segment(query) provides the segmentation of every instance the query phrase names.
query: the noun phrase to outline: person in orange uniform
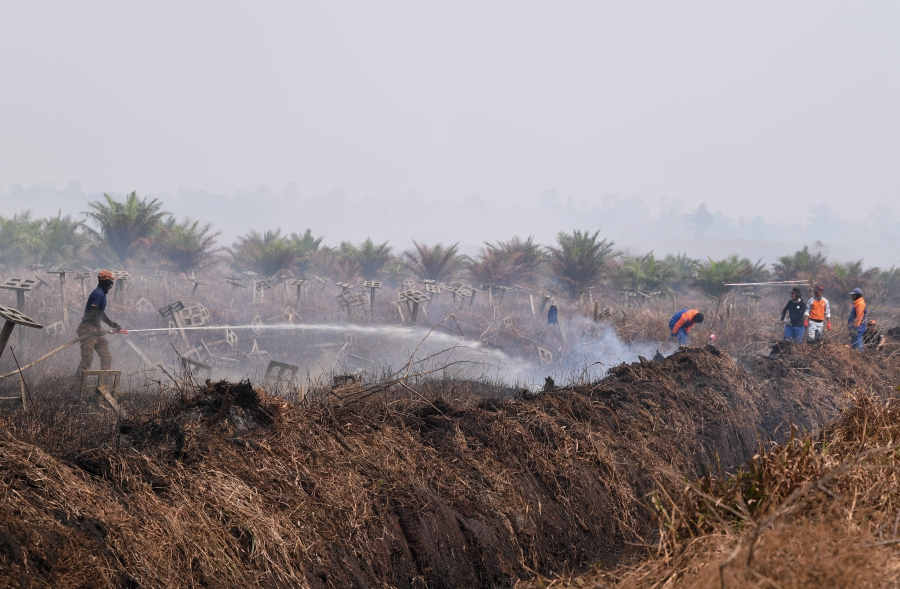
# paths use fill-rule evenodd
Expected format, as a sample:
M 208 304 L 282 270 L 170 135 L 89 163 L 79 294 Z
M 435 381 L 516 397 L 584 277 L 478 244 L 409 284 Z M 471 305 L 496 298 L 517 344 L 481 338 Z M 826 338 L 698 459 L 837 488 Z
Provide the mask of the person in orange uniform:
M 865 301 L 863 297 L 863 291 L 859 288 L 855 288 L 850 294 L 853 301 L 853 305 L 848 320 L 847 326 L 851 336 L 851 347 L 857 350 L 864 351 L 863 338 L 866 332 L 867 326 L 867 310 Z
M 678 312 L 671 317 L 669 324 L 671 335 L 677 339 L 679 346 L 687 345 L 689 332 L 694 325 L 704 321 L 704 315 L 695 309 L 686 309 Z
M 824 337 L 824 330 L 831 331 L 831 322 L 830 303 L 823 295 L 824 288 L 820 285 L 815 287 L 813 298 L 808 301 L 804 321 L 804 325 L 807 329 L 807 341 L 810 343 L 817 341 Z

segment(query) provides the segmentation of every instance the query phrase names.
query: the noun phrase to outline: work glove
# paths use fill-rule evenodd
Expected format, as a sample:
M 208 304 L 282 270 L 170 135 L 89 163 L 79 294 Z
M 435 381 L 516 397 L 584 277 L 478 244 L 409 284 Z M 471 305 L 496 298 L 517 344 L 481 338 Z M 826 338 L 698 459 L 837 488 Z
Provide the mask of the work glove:
M 109 325 L 116 331 L 121 331 L 122 329 L 121 325 L 115 322 L 113 322 Z
M 826 329 L 829 331 L 830 331 L 832 327 L 831 325 L 831 321 L 829 320 L 826 325 Z
M 809 323 L 807 319 L 804 319 L 803 325 L 805 329 L 809 327 Z

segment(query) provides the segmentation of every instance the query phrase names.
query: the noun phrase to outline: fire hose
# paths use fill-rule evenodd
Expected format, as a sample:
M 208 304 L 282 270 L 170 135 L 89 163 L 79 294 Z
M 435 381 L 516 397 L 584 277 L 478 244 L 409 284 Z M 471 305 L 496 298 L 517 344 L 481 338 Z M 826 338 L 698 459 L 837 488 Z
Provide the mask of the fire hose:
M 98 334 L 86 334 L 75 339 L 57 348 L 28 364 L 8 373 L 0 375 L 0 380 L 17 375 L 25 370 L 34 366 L 46 360 L 73 345 L 82 341 L 93 337 L 97 337 Z M 107 330 L 100 334 L 128 334 L 128 330 Z

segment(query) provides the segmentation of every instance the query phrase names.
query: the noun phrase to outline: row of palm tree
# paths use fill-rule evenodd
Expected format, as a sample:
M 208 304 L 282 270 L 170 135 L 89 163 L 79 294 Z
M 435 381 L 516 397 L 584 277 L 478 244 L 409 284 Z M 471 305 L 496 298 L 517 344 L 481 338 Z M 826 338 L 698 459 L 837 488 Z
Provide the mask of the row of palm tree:
M 222 249 L 217 245 L 218 232 L 213 231 L 210 224 L 202 224 L 189 218 L 179 220 L 162 209 L 162 204 L 155 199 L 139 198 L 136 193 L 130 193 L 120 202 L 105 193 L 102 201 L 90 202 L 82 220 L 76 220 L 70 215 L 36 219 L 28 211 L 16 214 L 9 218 L 0 217 L 0 262 L 11 267 L 38 264 L 52 266 L 78 265 L 82 262 L 123 267 L 158 258 L 164 263 L 182 272 L 198 268 L 215 259 Z
M 858 286 L 877 295 L 896 297 L 900 290 L 900 268 L 865 267 L 862 260 L 846 262 L 829 262 L 820 246 L 812 250 L 806 246 L 793 254 L 780 257 L 769 269 L 764 263 L 733 255 L 720 259 L 695 260 L 683 255 L 667 257 L 661 260 L 656 259 L 652 252 L 644 257 L 622 256 L 613 273 L 613 283 L 619 288 L 644 292 L 658 292 L 668 295 L 694 287 L 709 295 L 716 296 L 722 293 L 723 284 L 802 280 L 825 286 L 827 292 L 842 297 Z
M 103 200 L 90 203 L 82 221 L 63 215 L 38 220 L 27 212 L 0 219 L 0 262 L 16 267 L 30 264 L 73 265 L 89 259 L 97 263 L 121 267 L 159 263 L 184 273 L 220 262 L 269 277 L 281 273 L 316 274 L 350 282 L 358 278 L 400 280 L 413 276 L 423 280 L 449 281 L 457 277 L 478 284 L 547 284 L 574 296 L 592 286 L 606 285 L 622 290 L 669 294 L 695 288 L 712 295 L 720 293 L 723 283 L 810 279 L 841 291 L 860 286 L 894 291 L 900 284 L 900 269 L 864 268 L 862 261 L 830 264 L 820 243 L 780 258 L 771 266 L 734 255 L 719 259 L 696 260 L 683 254 L 658 258 L 652 253 L 635 257 L 616 250 L 614 241 L 601 238 L 599 231 L 559 232 L 554 246 L 537 245 L 532 237 L 485 243 L 474 257 L 460 254 L 458 244 L 429 244 L 413 241 L 413 247 L 397 254 L 387 242 L 377 243 L 370 238 L 359 243 L 343 242 L 337 247 L 326 246 L 308 229 L 302 233 L 283 234 L 280 229 L 246 233 L 229 248 L 218 246 L 219 234 L 208 224 L 188 218 L 179 220 L 165 210 L 157 199 L 141 198 L 133 192 L 120 201 L 105 193 Z
M 27 211 L 8 218 L 0 217 L 0 258 L 4 264 L 15 266 L 37 263 L 63 264 L 83 257 L 92 245 L 91 237 L 85 232 L 82 224 L 68 216 L 63 217 L 61 213 L 54 217 L 43 219 L 36 219 Z

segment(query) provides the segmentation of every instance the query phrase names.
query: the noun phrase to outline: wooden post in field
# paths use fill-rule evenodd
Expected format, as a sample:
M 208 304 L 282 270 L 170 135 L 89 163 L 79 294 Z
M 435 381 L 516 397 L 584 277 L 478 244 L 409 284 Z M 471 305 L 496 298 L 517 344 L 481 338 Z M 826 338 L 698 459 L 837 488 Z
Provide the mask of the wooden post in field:
M 83 299 L 87 299 L 86 286 L 85 281 L 92 277 L 92 272 L 85 272 L 81 273 L 77 272 L 73 274 L 73 278 L 80 281 Z
M 168 300 L 168 293 L 167 274 L 167 270 L 155 270 L 154 275 L 158 278 L 160 283 L 163 287 L 163 300 Z
M 192 271 L 191 276 L 188 280 L 193 284 L 193 286 L 189 296 L 189 301 L 191 301 L 196 293 L 199 287 L 206 284 L 206 282 L 200 279 L 196 278 L 194 271 Z
M 561 326 L 561 317 L 558 316 L 556 324 L 557 327 L 562 340 L 563 346 L 563 351 L 564 353 L 568 346 L 567 343 L 567 339 L 564 331 Z
M 244 271 L 243 274 L 249 277 L 250 281 L 251 294 L 252 298 L 251 302 L 254 304 L 257 302 L 257 290 L 256 286 L 257 284 L 256 277 L 260 275 L 253 271 Z
M 64 324 L 68 325 L 68 312 L 66 292 L 66 273 L 75 273 L 75 270 L 71 268 L 61 268 L 58 267 L 49 269 L 48 273 L 59 275 L 62 313 L 62 320 Z
M 229 303 L 229 307 L 233 306 L 235 295 L 237 288 L 246 288 L 242 282 L 242 278 L 239 276 L 230 276 L 225 279 L 227 284 L 231 285 L 230 299 Z
M 295 279 L 297 278 L 287 281 L 287 284 L 291 285 L 296 287 L 296 300 L 295 307 L 299 310 L 301 306 L 301 301 L 302 291 L 303 287 L 308 283 L 308 279 Z
M 254 295 L 257 291 L 259 294 L 258 298 L 253 302 L 258 302 L 262 305 L 264 297 L 264 292 L 269 289 L 271 289 L 271 283 L 267 280 L 260 280 L 254 282 Z
M 370 289 L 370 311 L 371 317 L 374 321 L 375 315 L 375 297 L 376 289 L 381 288 L 383 282 L 377 281 L 365 281 L 362 286 Z
M 115 278 L 115 283 L 113 292 L 117 303 L 121 306 L 120 296 L 124 290 L 126 284 L 130 277 L 130 272 L 122 270 L 118 271 L 112 271 Z

